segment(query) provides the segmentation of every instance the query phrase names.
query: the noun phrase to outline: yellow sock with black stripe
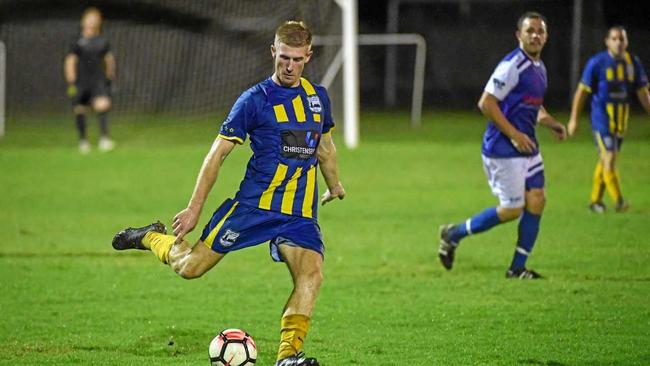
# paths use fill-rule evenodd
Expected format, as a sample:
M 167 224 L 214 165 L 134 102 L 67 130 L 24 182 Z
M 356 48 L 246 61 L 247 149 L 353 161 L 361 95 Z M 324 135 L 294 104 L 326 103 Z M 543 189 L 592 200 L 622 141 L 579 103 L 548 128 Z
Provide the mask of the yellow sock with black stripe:
M 603 175 L 606 188 L 609 194 L 614 201 L 615 202 L 620 202 L 622 195 L 620 187 L 620 183 L 617 175 L 615 171 L 604 171 Z
M 591 196 L 591 203 L 601 202 L 602 200 L 605 186 L 603 176 L 603 166 L 601 162 L 598 162 L 594 171 L 593 178 L 593 182 Z
M 142 240 L 142 244 L 153 252 L 163 264 L 168 264 L 168 254 L 176 240 L 175 236 L 163 234 L 158 232 L 148 231 Z
M 281 339 L 278 351 L 277 360 L 280 360 L 295 355 L 300 352 L 310 324 L 310 317 L 299 314 L 291 314 L 283 317 L 281 321 Z

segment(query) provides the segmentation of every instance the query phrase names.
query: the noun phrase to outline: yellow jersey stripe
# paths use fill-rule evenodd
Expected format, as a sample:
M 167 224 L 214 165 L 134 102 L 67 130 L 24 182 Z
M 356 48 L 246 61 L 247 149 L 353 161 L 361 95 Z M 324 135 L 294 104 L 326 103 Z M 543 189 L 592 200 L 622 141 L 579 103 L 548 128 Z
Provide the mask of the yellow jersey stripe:
M 580 88 L 585 91 L 589 93 L 592 93 L 592 89 L 590 87 L 585 84 L 581 82 L 579 84 L 579 88 Z
M 313 116 L 314 121 L 317 122 L 321 122 L 321 117 L 319 113 L 314 113 Z
M 629 82 L 634 82 L 634 68 L 631 56 L 630 55 L 628 52 L 625 52 L 625 61 L 628 66 L 628 70 L 627 68 L 628 73 L 627 78 Z
M 284 105 L 280 104 L 278 105 L 274 105 L 273 107 L 275 114 L 277 122 L 287 122 L 289 121 Z
M 623 122 L 624 112 L 624 105 L 622 104 L 618 104 L 617 107 L 617 132 L 622 135 L 624 126 L 623 127 L 624 120 Z
M 291 178 L 286 184 L 285 191 L 283 196 L 281 208 L 281 212 L 285 214 L 292 214 L 293 210 L 293 205 L 297 188 L 298 180 L 302 172 L 302 168 L 299 167 L 295 172 Z
M 607 81 L 613 81 L 614 77 L 614 72 L 612 68 L 607 68 L 606 73 L 606 77 Z
M 287 171 L 288 167 L 287 165 L 279 164 L 277 168 L 271 183 L 270 183 L 268 188 L 261 195 L 259 204 L 259 208 L 263 209 L 270 210 L 273 197 L 275 191 L 277 187 L 281 185 L 285 178 Z
M 305 122 L 306 120 L 305 112 L 302 99 L 300 95 L 297 95 L 292 101 L 293 106 L 297 122 Z
M 316 181 L 316 170 L 314 165 L 307 172 L 307 181 L 305 189 L 305 194 L 302 207 L 302 217 L 313 218 L 313 204 Z
M 611 133 L 615 132 L 615 126 L 616 128 L 614 112 L 614 107 L 613 103 L 607 103 L 606 107 L 607 113 L 609 117 L 609 128 Z
M 236 136 L 227 136 L 220 134 L 219 133 L 218 138 L 219 138 L 233 142 L 240 144 L 243 144 L 244 141 L 240 138 Z
M 305 91 L 308 96 L 317 94 L 312 84 L 306 79 L 305 78 L 301 78 L 300 81 L 301 81 L 301 85 Z
M 625 73 L 623 64 L 618 64 L 617 67 L 617 80 L 620 81 L 624 81 L 625 79 Z
M 230 209 L 226 214 L 218 223 L 212 230 L 206 238 L 205 242 L 203 243 L 209 248 L 211 248 L 217 234 L 223 225 L 226 219 L 230 216 L 237 206 L 239 202 L 234 202 L 234 203 Z

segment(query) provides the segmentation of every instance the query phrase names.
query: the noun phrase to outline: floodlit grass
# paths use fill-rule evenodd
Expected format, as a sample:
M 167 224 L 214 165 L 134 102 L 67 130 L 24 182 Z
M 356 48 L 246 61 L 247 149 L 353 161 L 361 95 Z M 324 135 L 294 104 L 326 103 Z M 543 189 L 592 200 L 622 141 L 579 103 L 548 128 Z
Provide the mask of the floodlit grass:
M 349 197 L 320 209 L 319 219 L 326 241 L 325 280 L 304 350 L 327 365 L 650 365 L 650 126 L 646 117 L 634 115 L 620 162 L 623 190 L 633 207 L 628 213 L 595 215 L 586 210 L 596 155 L 585 120 L 579 138 L 557 144 L 543 128 L 539 129 L 546 169 L 548 201 L 539 239 L 528 265 L 548 278 L 533 282 L 503 279 L 516 241 L 516 223 L 507 224 L 462 242 L 454 270 L 447 273 L 437 261 L 437 225 L 456 222 L 496 203 L 484 179 L 480 157 L 480 142 L 484 124 L 477 112 L 427 112 L 420 130 L 410 130 L 405 113 L 365 113 L 360 149 L 347 151 L 338 135 L 340 172 Z M 78 154 L 72 119 L 9 119 L 7 135 L 0 143 L 0 311 L 0 365 L 207 365 L 207 345 L 218 330 L 231 327 L 243 328 L 254 336 L 260 351 L 258 365 L 272 365 L 279 340 L 279 315 L 291 288 L 286 268 L 269 260 L 267 244 L 232 254 L 205 276 L 192 282 L 181 279 L 147 252 L 114 252 L 109 244 L 114 233 L 126 226 L 147 224 L 158 218 L 167 223 L 187 203 L 201 162 L 218 128 L 219 121 L 147 120 L 118 120 L 112 125 L 118 149 L 106 155 L 95 150 L 88 156 Z M 236 191 L 251 150 L 246 146 L 237 148 L 227 160 L 197 229 L 188 238 L 195 241 L 216 205 Z

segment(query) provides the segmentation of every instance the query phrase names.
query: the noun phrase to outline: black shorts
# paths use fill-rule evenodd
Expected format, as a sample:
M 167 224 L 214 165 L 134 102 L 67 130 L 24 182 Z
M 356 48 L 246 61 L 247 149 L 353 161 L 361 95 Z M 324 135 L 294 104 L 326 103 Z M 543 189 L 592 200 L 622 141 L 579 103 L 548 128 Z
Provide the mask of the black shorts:
M 110 85 L 108 81 L 104 80 L 101 80 L 93 83 L 83 84 L 77 84 L 77 94 L 71 98 L 71 102 L 73 106 L 82 105 L 89 106 L 94 98 L 102 96 L 110 97 Z

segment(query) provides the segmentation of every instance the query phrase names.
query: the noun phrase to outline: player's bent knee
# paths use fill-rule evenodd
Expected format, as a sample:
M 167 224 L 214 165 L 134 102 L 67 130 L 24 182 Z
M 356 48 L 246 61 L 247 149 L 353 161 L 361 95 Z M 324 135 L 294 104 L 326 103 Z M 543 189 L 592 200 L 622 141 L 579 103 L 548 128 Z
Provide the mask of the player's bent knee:
M 500 206 L 497 210 L 497 214 L 501 222 L 506 222 L 514 220 L 518 218 L 521 214 L 523 212 L 524 206 L 518 207 L 504 207 Z
M 186 263 L 176 268 L 175 267 L 175 272 L 184 279 L 195 279 L 200 277 L 206 272 L 203 270 L 198 266 L 189 264 L 190 263 Z
M 109 98 L 107 97 L 99 97 L 94 100 L 93 105 L 93 109 L 98 113 L 103 113 L 109 111 L 111 106 L 111 102 Z

